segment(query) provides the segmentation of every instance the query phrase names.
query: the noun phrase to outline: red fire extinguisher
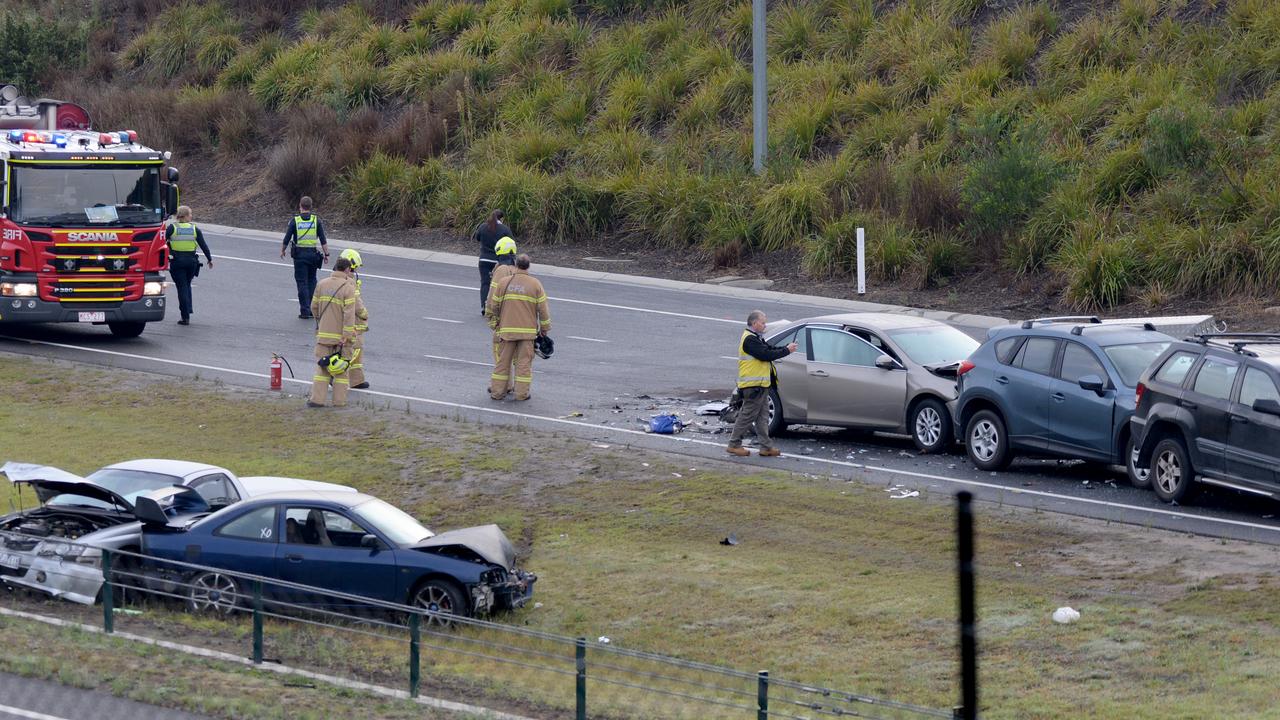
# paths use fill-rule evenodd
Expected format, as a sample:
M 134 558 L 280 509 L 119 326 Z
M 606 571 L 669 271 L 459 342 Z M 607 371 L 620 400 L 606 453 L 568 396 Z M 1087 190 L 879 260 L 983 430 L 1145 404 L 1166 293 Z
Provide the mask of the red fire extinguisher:
M 280 356 L 273 353 L 269 366 L 270 372 L 270 390 L 282 390 L 282 377 L 283 365 Z

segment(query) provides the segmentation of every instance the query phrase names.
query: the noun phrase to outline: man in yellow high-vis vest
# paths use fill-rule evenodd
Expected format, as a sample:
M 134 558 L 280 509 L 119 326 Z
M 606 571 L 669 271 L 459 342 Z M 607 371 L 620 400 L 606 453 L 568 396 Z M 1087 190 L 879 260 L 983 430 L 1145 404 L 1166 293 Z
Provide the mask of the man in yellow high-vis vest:
M 759 456 L 771 457 L 781 455 L 780 451 L 773 445 L 768 433 L 768 396 L 775 377 L 773 361 L 786 357 L 798 347 L 794 342 L 784 347 L 771 346 L 762 337 L 768 319 L 763 311 L 755 310 L 747 316 L 747 325 L 739 341 L 738 356 L 739 360 L 737 386 L 742 399 L 742 405 L 737 415 L 727 450 L 731 454 L 744 457 L 750 455 L 749 450 L 742 446 L 742 441 L 748 429 L 753 426 L 760 447 Z
M 298 318 L 309 319 L 313 316 L 310 307 L 317 284 L 317 274 L 322 265 L 328 261 L 327 242 L 323 225 L 317 215 L 313 213 L 313 199 L 304 195 L 299 202 L 299 212 L 291 221 L 285 235 L 280 255 L 282 259 L 292 244 L 292 253 L 300 312 Z
M 212 270 L 213 264 L 210 252 L 202 232 L 192 221 L 192 210 L 183 204 L 176 209 L 175 222 L 167 227 L 165 232 L 170 253 L 169 264 L 170 276 L 176 288 L 179 304 L 180 316 L 179 325 L 188 325 L 193 312 L 192 281 L 198 274 L 200 266 L 197 250 L 203 251 L 208 265 Z

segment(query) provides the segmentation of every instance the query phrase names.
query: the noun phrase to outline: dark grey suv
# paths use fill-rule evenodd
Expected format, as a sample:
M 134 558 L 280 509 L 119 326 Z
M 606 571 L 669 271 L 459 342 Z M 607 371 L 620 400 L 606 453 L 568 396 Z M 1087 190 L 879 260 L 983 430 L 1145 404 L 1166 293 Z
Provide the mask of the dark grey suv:
M 1273 498 L 1280 489 L 1280 334 L 1204 334 L 1171 344 L 1143 376 L 1136 389 L 1137 407 L 1130 424 L 1138 452 L 1135 464 L 1151 469 L 1151 487 L 1162 500 L 1178 503 L 1189 501 L 1200 482 Z

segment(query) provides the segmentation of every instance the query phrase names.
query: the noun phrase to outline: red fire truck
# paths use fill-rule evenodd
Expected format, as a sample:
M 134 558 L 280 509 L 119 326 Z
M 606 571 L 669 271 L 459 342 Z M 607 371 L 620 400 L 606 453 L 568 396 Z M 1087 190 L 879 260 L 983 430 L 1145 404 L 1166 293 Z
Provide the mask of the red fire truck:
M 18 323 L 69 322 L 104 324 L 118 337 L 137 337 L 149 322 L 163 320 L 165 307 L 163 271 L 168 268 L 168 254 L 163 223 L 176 210 L 178 170 L 166 164 L 170 154 L 144 147 L 134 131 L 101 132 L 90 129 L 88 113 L 77 105 L 55 100 L 25 101 L 11 85 L 0 87 L 0 179 L 3 183 L 3 205 L 0 209 L 0 326 Z

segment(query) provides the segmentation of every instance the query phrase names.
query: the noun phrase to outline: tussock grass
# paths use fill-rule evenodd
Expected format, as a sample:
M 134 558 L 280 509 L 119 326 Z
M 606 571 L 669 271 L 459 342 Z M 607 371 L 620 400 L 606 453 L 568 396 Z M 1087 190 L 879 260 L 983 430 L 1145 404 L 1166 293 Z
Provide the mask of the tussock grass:
M 1176 265 L 1173 274 L 1127 272 L 1119 246 L 1083 242 L 1099 226 L 1142 247 L 1154 227 L 1176 227 L 1200 236 L 1247 238 L 1216 262 L 1236 269 L 1237 287 L 1266 287 L 1240 261 L 1280 267 L 1272 245 L 1280 200 L 1268 181 L 1280 164 L 1280 5 L 1262 0 L 1201 4 L 1132 0 L 1072 9 L 1044 0 L 998 6 L 978 0 L 788 0 L 770 8 L 770 172 L 744 201 L 724 191 L 741 186 L 751 159 L 750 1 L 744 0 L 487 0 L 426 0 L 392 17 L 371 3 L 333 3 L 296 9 L 293 24 L 271 21 L 269 8 L 226 0 L 212 3 L 176 2 L 151 15 L 145 31 L 125 41 L 117 59 L 124 76 L 176 88 L 209 86 L 248 92 L 230 99 L 126 89 L 126 97 L 166 103 L 176 117 L 193 112 L 195 131 L 151 119 L 132 122 L 182 146 L 248 152 L 262 142 L 250 124 L 321 103 L 346 122 L 369 110 L 394 119 L 410 104 L 424 121 L 410 129 L 420 150 L 395 150 L 387 136 L 356 144 L 332 123 L 316 140 L 339 148 L 319 184 L 354 193 L 354 185 L 333 180 L 381 149 L 413 166 L 438 157 L 448 177 L 423 216 L 467 230 L 476 209 L 510 200 L 529 219 L 523 231 L 553 241 L 614 231 L 672 247 L 703 247 L 725 263 L 751 251 L 803 246 L 813 272 L 837 272 L 829 254 L 843 252 L 830 233 L 853 212 L 889 239 L 883 276 L 932 282 L 993 258 L 1021 276 L 1071 269 L 1070 301 L 1084 305 L 1135 296 L 1148 281 L 1191 296 L 1222 278 L 1217 266 Z M 495 162 L 531 184 L 524 192 L 495 176 Z M 119 103 L 97 92 L 94 100 L 116 118 Z M 1105 289 L 1116 282 L 1138 283 L 1122 292 Z M 370 132 L 394 133 L 380 120 Z M 194 117 L 203 108 L 217 119 Z

